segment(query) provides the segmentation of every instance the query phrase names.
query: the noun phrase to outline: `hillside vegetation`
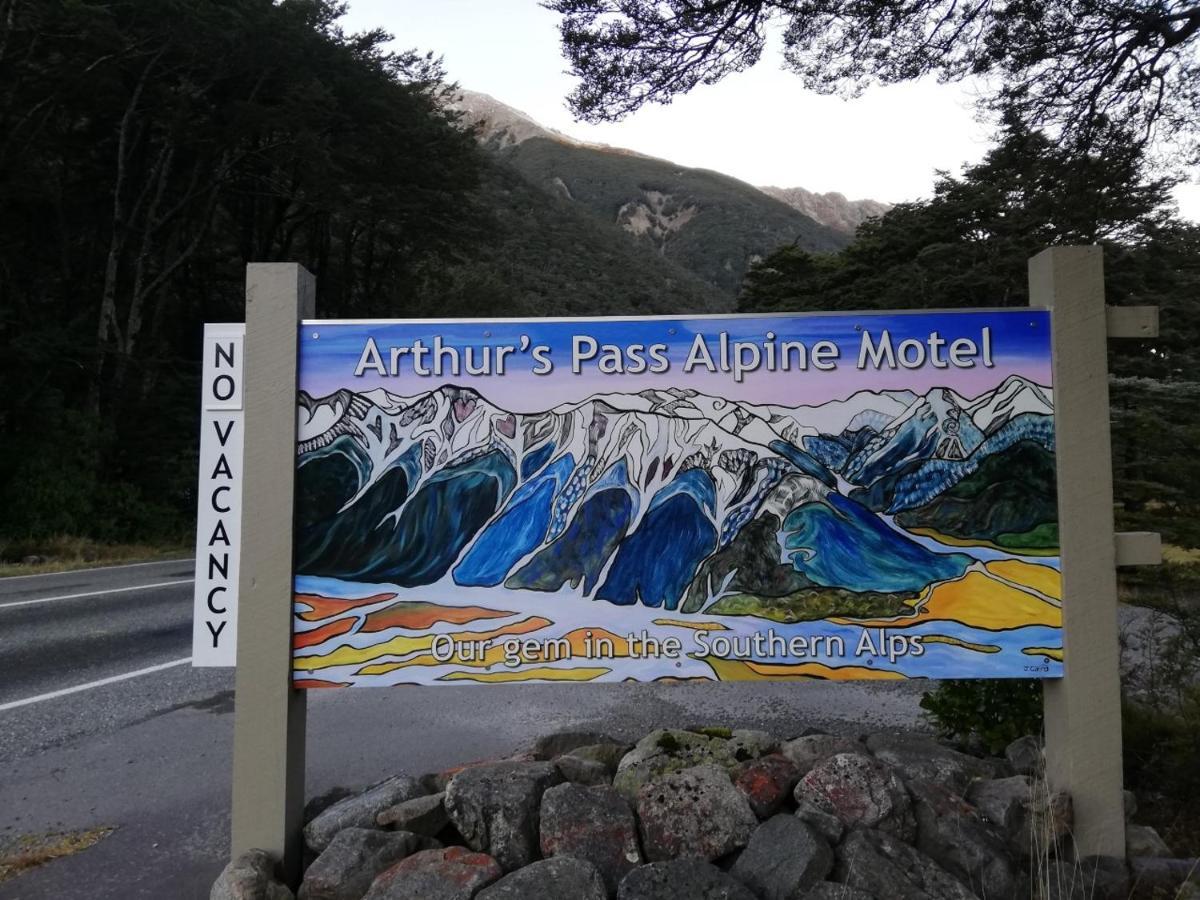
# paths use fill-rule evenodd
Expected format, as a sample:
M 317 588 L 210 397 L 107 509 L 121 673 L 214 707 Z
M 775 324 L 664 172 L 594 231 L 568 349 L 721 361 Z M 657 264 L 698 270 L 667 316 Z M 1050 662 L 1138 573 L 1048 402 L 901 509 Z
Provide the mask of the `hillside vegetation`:
M 687 168 L 665 161 L 603 148 L 585 146 L 535 136 L 499 151 L 497 156 L 546 191 L 574 201 L 604 222 L 613 223 L 642 240 L 661 256 L 690 271 L 722 292 L 734 297 L 750 264 L 783 244 L 812 251 L 833 251 L 845 245 L 848 236 L 830 229 L 784 203 L 739 180 L 712 171 Z

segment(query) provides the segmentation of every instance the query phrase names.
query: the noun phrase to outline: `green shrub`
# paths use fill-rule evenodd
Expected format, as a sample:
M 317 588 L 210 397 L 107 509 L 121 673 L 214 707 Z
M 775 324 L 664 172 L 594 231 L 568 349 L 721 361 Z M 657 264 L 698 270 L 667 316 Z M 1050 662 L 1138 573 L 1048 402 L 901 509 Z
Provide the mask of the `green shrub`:
M 920 703 L 942 736 L 963 741 L 978 739 L 990 753 L 999 754 L 1009 743 L 1024 735 L 1041 733 L 1043 725 L 1041 681 L 1036 680 L 1013 679 L 1009 680 L 948 680 L 940 682 L 934 690 L 924 694 Z

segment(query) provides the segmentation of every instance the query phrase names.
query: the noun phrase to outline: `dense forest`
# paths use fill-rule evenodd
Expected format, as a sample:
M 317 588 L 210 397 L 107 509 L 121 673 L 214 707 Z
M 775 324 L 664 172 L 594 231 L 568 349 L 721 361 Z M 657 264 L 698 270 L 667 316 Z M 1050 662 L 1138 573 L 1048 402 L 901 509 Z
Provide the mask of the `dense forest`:
M 10 0 L 0 3 L 0 338 L 6 349 L 0 365 L 0 535 L 11 540 L 80 533 L 106 542 L 185 538 L 194 507 L 199 342 L 203 322 L 242 320 L 244 265 L 250 261 L 298 260 L 316 275 L 320 316 L 514 315 L 708 311 L 731 303 L 708 284 L 638 246 L 633 239 L 538 189 L 487 156 L 443 101 L 451 90 L 436 59 L 414 52 L 390 52 L 386 33 L 346 34 L 338 24 L 344 5 L 321 0 L 190 0 L 87 2 Z
M 1106 300 L 1111 304 L 1154 305 L 1160 308 L 1160 337 L 1151 341 L 1112 340 L 1109 346 L 1115 470 L 1119 525 L 1163 532 L 1166 540 L 1188 547 L 1200 546 L 1200 468 L 1192 449 L 1200 445 L 1200 424 L 1194 415 L 1200 396 L 1200 301 L 1200 227 L 1180 220 L 1169 197 L 1173 180 L 1148 174 L 1141 150 L 1133 143 L 1113 143 L 1083 159 L 1011 116 L 1003 126 L 997 147 L 958 177 L 942 173 L 929 200 L 903 204 L 861 226 L 852 245 L 837 254 L 814 254 L 795 247 L 781 247 L 748 273 L 738 306 L 743 311 L 815 309 L 946 308 L 1027 304 L 1027 260 L 1049 244 L 1101 244 L 1105 252 Z
M 1026 258 L 1050 243 L 1104 243 L 1110 303 L 1156 303 L 1163 308 L 1161 340 L 1113 343 L 1115 452 L 1123 525 L 1162 528 L 1175 543 L 1200 546 L 1200 474 L 1192 450 L 1200 441 L 1194 421 L 1200 277 L 1200 230 L 1177 220 L 1168 201 L 1170 182 L 1148 174 L 1138 143 L 1113 141 L 1085 158 L 1010 118 L 989 157 L 960 176 L 942 175 L 930 200 L 900 205 L 862 227 L 849 247 L 825 228 L 736 180 L 637 156 L 533 138 L 517 146 L 481 147 L 448 98 L 454 93 L 436 59 L 416 51 L 394 52 L 385 33 L 347 34 L 340 26 L 343 5 L 326 0 L 0 1 L 0 341 L 0 556 L 52 535 L 73 534 L 110 542 L 185 540 L 194 514 L 198 357 L 202 323 L 242 319 L 244 267 L 248 261 L 297 260 L 317 275 L 319 316 L 472 316 L 715 312 L 731 310 L 745 258 L 770 251 L 741 284 L 740 309 L 747 311 L 1024 304 Z M 620 211 L 633 196 L 663 199 L 663 220 L 696 206 L 686 230 L 631 235 Z

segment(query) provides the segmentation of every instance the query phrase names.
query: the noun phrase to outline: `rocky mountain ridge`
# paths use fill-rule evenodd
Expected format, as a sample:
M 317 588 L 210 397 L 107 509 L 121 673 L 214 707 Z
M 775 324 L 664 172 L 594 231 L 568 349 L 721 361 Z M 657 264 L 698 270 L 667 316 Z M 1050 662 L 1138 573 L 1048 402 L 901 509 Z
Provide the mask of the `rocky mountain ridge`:
M 786 243 L 816 252 L 836 251 L 848 243 L 853 233 L 845 229 L 846 214 L 840 214 L 838 227 L 830 227 L 805 212 L 742 181 L 714 171 L 690 168 L 628 150 L 583 142 L 541 125 L 529 116 L 485 94 L 461 90 L 451 103 L 466 127 L 474 128 L 481 145 L 495 161 L 568 208 L 583 211 L 603 227 L 610 229 L 732 299 L 739 292 L 745 271 L 755 262 Z
M 478 130 L 479 140 L 489 149 L 500 150 L 515 146 L 534 138 L 547 139 L 571 146 L 591 149 L 619 155 L 669 162 L 631 149 L 615 147 L 607 144 L 582 141 L 557 130 L 542 125 L 529 115 L 508 105 L 485 93 L 460 89 L 448 105 L 463 115 L 463 120 Z M 790 206 L 818 223 L 850 237 L 865 219 L 881 215 L 891 208 L 891 204 L 869 199 L 850 200 L 840 192 L 815 193 L 802 187 L 760 186 L 759 191 Z M 640 234 L 647 226 L 634 223 L 626 228 Z M 650 200 L 661 207 L 665 199 L 660 195 Z
M 826 226 L 852 236 L 859 226 L 868 219 L 882 215 L 892 208 L 891 204 L 869 199 L 851 200 L 839 192 L 816 193 L 801 187 L 784 188 L 772 186 L 760 186 L 760 191 L 782 201 Z

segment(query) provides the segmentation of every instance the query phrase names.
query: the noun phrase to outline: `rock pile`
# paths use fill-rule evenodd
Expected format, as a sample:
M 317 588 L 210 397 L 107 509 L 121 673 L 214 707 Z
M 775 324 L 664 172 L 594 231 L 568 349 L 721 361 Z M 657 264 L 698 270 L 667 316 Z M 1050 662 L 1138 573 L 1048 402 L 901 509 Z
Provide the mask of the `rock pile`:
M 1017 741 L 1002 760 L 978 758 L 916 734 L 874 734 L 858 738 L 811 733 L 783 742 L 761 731 L 710 729 L 652 731 L 631 747 L 602 735 L 580 732 L 551 735 L 518 757 L 415 778 L 400 775 L 339 800 L 313 815 L 303 832 L 310 859 L 297 900 L 800 900 L 1012 900 L 1033 896 L 1061 898 L 1127 898 L 1135 879 L 1176 886 L 1187 876 L 1152 829 L 1130 826 L 1132 866 L 1113 858 L 1070 859 L 1070 798 L 1049 793 L 1037 778 L 1040 750 L 1032 739 Z M 211 900 L 293 897 L 273 875 L 271 860 L 259 850 L 233 861 L 213 887 Z

